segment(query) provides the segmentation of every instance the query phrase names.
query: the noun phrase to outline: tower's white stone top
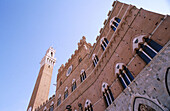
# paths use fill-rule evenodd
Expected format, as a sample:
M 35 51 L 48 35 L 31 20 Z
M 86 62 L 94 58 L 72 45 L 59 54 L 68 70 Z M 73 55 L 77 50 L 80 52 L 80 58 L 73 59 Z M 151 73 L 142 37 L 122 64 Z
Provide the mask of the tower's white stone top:
M 41 67 L 45 64 L 50 64 L 48 65 L 54 66 L 55 62 L 56 62 L 56 58 L 54 57 L 55 55 L 56 50 L 53 49 L 53 47 L 50 47 L 46 52 L 45 56 L 43 57 L 40 63 L 40 67 Z

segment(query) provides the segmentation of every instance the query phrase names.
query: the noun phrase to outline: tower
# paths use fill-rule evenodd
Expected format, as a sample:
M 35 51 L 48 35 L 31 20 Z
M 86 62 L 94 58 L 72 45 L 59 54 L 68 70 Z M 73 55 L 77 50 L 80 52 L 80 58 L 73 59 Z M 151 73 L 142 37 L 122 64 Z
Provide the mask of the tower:
M 54 58 L 55 52 L 55 51 L 51 46 L 46 52 L 45 56 L 42 59 L 40 63 L 40 70 L 36 81 L 32 95 L 28 106 L 27 111 L 34 111 L 35 107 L 36 109 L 37 107 L 48 99 L 49 92 L 50 88 L 51 80 L 53 69 L 53 67 L 56 61 L 56 58 Z

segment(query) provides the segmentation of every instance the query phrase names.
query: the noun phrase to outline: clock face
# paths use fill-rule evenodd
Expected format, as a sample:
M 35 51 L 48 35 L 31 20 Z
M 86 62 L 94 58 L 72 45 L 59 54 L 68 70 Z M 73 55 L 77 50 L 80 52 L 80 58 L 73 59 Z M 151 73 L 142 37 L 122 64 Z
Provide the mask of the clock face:
M 68 69 L 66 75 L 67 76 L 69 76 L 70 72 L 71 74 L 72 68 L 72 64 Z

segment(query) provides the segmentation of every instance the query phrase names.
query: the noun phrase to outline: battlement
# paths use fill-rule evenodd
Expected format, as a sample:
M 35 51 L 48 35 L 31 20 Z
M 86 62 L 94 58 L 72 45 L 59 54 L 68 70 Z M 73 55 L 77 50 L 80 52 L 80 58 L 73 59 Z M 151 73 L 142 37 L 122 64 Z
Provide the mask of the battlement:
M 86 37 L 84 35 L 82 38 L 78 43 L 78 50 L 77 48 L 71 56 L 71 58 L 69 58 L 67 62 L 64 64 L 62 64 L 58 70 L 57 80 L 60 76 L 60 72 L 61 74 L 63 70 L 68 68 L 72 62 L 73 60 L 78 54 L 83 47 L 84 47 L 85 50 L 91 50 L 93 46 L 92 47 L 91 43 L 87 43 L 86 41 Z

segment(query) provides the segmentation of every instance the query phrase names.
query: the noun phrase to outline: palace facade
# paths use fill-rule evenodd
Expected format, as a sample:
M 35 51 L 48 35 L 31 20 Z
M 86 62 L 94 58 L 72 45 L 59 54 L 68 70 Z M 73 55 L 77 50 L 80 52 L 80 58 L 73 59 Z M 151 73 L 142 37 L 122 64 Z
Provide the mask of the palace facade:
M 100 31 L 100 35 L 96 37 L 96 42 L 92 45 L 86 42 L 84 35 L 78 44 L 78 48 L 67 62 L 58 69 L 56 91 L 54 95 L 48 99 L 50 85 L 53 68 L 56 60 L 54 56 L 55 51 L 51 46 L 47 51 L 44 57 L 41 61 L 40 71 L 28 106 L 27 111 L 166 111 L 170 110 L 170 59 L 170 15 L 164 15 L 148 11 L 141 8 L 139 9 L 132 5 L 125 4 L 118 1 L 114 1 L 112 10 L 108 12 L 108 17 L 104 22 L 104 26 Z

